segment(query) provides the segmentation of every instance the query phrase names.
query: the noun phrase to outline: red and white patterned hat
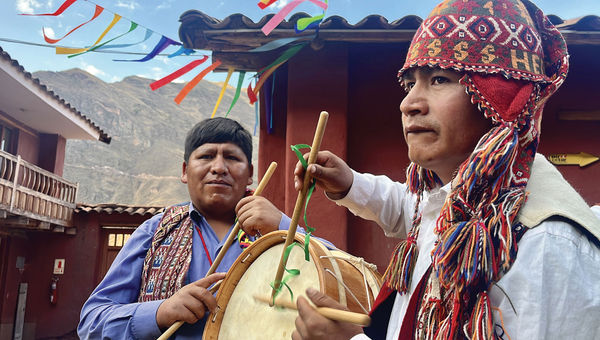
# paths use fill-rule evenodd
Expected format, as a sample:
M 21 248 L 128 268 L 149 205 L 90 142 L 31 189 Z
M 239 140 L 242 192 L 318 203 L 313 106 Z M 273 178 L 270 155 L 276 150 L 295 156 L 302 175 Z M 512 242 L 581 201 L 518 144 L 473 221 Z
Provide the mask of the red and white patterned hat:
M 441 300 L 424 296 L 417 317 L 424 338 L 454 339 L 461 333 L 472 339 L 489 338 L 494 330 L 489 327 L 492 313 L 487 294 L 489 286 L 498 280 L 511 266 L 516 256 L 518 235 L 521 228 L 516 217 L 527 196 L 526 189 L 539 140 L 541 116 L 545 102 L 565 80 L 568 69 L 568 54 L 564 38 L 538 7 L 526 0 L 446 0 L 437 6 L 423 22 L 413 38 L 404 65 L 398 74 L 401 79 L 406 70 L 417 67 L 436 67 L 455 70 L 464 74 L 460 81 L 464 85 L 472 101 L 486 117 L 493 120 L 493 127 L 482 137 L 470 156 L 460 166 L 452 182 L 452 189 L 445 202 L 436 226 L 438 240 L 432 255 L 432 274 L 443 289 Z M 398 245 L 385 275 L 386 284 L 402 292 L 409 286 L 412 263 L 416 260 L 415 241 L 420 221 L 417 206 L 409 237 Z M 439 184 L 437 176 L 432 172 L 413 163 L 407 168 L 407 183 L 410 191 L 420 196 L 425 190 Z M 426 291 L 435 291 L 430 278 Z
M 566 43 L 559 32 L 539 8 L 528 1 L 500 0 L 448 0 L 439 4 L 423 22 L 413 38 L 406 60 L 398 75 L 401 76 L 405 70 L 417 66 L 437 66 L 445 68 L 489 74 L 499 73 L 509 78 L 548 83 L 564 80 L 568 66 Z

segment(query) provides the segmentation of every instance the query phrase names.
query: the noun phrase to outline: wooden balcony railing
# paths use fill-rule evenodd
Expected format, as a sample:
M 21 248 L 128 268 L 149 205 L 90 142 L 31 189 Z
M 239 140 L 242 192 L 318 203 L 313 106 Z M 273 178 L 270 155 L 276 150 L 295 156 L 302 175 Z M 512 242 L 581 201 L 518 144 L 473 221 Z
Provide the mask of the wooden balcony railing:
M 49 229 L 51 224 L 64 227 L 72 226 L 73 211 L 76 206 L 75 202 L 77 190 L 77 184 L 69 182 L 57 175 L 43 169 L 7 152 L 0 151 L 0 208 L 5 216 L 23 217 L 34 222 L 23 223 L 43 229 Z

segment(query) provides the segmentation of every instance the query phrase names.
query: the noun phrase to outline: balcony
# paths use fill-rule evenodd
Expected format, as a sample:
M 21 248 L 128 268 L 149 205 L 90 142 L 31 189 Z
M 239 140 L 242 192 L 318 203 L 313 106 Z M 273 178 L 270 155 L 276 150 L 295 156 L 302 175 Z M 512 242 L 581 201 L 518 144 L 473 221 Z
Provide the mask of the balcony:
M 20 156 L 16 156 L 0 150 L 0 226 L 6 226 L 10 228 L 21 228 L 41 230 L 49 230 L 60 232 L 75 233 L 75 229 L 71 228 L 77 190 L 77 184 L 69 182 L 59 176 L 23 160 Z

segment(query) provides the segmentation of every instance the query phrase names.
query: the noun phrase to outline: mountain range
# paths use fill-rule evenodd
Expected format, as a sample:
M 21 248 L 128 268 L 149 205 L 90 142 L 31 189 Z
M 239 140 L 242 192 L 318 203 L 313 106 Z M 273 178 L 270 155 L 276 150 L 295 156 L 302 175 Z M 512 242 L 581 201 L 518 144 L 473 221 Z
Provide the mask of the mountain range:
M 189 200 L 186 186 L 180 182 L 183 158 L 183 144 L 187 132 L 194 124 L 211 115 L 222 85 L 202 80 L 178 106 L 173 100 L 185 84 L 171 83 L 152 92 L 149 85 L 153 80 L 135 76 L 126 77 L 122 81 L 108 83 L 78 68 L 58 72 L 40 71 L 33 74 L 42 83 L 89 118 L 113 139 L 109 145 L 98 141 L 67 140 L 63 178 L 79 183 L 77 202 L 93 204 L 102 203 L 141 205 L 168 205 Z M 253 134 L 255 120 L 255 111 L 243 92 L 228 117 L 238 121 Z M 235 92 L 233 88 L 228 86 L 216 116 L 225 116 Z M 253 162 L 256 162 L 258 136 L 254 136 L 254 151 Z

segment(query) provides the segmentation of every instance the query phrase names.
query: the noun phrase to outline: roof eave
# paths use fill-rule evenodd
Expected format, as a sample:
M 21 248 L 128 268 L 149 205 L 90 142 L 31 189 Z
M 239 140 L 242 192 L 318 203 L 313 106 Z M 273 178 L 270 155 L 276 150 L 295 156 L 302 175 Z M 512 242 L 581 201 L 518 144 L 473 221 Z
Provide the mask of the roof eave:
M 42 84 L 6 53 L 0 47 L 0 79 L 3 83 L 3 91 L 0 98 L 0 110 L 23 124 L 40 133 L 49 133 L 61 135 L 67 139 L 78 139 L 99 140 L 109 145 L 111 138 L 88 118 Z
M 321 25 L 315 42 L 315 31 L 307 31 L 298 34 L 293 28 L 298 19 L 308 15 L 300 12 L 283 22 L 266 37 L 260 29 L 273 16 L 269 14 L 256 23 L 241 14 L 232 14 L 221 21 L 198 11 L 187 11 L 180 17 L 181 25 L 179 31 L 180 39 L 188 49 L 212 50 L 214 59 L 219 59 L 223 64 L 215 71 L 225 71 L 230 66 L 238 70 L 255 71 L 265 66 L 280 54 L 282 50 L 262 52 L 249 52 L 249 50 L 262 46 L 277 39 L 297 37 L 311 41 L 313 48 L 325 42 L 337 42 L 358 44 L 367 43 L 409 43 L 423 19 L 412 15 L 407 16 L 390 23 L 384 17 L 377 15 L 368 16 L 353 26 L 343 18 L 335 16 L 325 19 Z M 577 45 L 600 45 L 600 29 L 596 30 L 600 20 L 599 16 L 590 16 L 564 21 L 556 16 L 552 16 L 570 46 Z

